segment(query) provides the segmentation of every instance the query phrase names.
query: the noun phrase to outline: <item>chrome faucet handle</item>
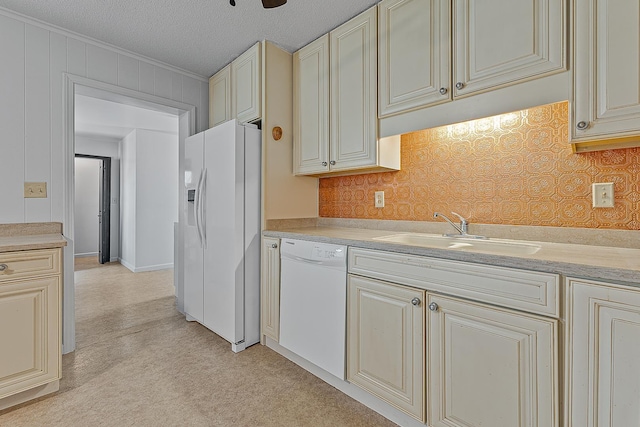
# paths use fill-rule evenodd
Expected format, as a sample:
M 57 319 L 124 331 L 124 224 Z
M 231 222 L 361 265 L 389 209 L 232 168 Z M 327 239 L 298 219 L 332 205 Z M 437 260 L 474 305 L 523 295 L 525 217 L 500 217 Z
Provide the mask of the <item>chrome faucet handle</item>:
M 462 231 L 461 235 L 462 234 L 467 234 L 468 230 L 468 220 L 463 217 L 459 214 L 455 212 L 452 211 L 451 213 L 459 218 L 460 222 L 460 227 Z

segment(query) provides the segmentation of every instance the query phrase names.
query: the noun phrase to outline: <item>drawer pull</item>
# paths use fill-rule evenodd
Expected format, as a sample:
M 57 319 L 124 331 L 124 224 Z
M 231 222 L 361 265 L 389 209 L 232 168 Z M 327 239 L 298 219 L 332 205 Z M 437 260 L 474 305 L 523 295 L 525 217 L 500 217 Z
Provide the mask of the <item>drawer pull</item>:
M 8 269 L 8 265 L 6 264 L 0 264 L 0 272 L 3 271 L 7 270 Z

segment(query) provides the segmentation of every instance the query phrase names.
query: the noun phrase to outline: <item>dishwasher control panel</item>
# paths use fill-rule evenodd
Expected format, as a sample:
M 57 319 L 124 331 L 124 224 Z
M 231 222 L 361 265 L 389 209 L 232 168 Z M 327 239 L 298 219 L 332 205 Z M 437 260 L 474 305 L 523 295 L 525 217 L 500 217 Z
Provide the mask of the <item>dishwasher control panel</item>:
M 296 260 L 300 262 L 305 262 L 335 266 L 346 266 L 347 252 L 347 247 L 339 245 L 300 240 L 290 239 L 284 238 L 281 242 L 281 258 Z

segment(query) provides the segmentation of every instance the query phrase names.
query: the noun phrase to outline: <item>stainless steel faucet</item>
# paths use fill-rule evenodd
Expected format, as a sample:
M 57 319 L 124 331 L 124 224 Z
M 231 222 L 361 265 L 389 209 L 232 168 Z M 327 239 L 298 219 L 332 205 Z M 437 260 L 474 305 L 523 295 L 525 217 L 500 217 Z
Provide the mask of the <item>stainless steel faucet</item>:
M 468 232 L 468 221 L 462 216 L 455 212 L 450 212 L 456 216 L 460 219 L 460 224 L 459 226 L 454 223 L 446 216 L 437 212 L 435 212 L 433 216 L 435 219 L 440 217 L 450 224 L 453 228 L 454 227 L 460 236 L 467 236 Z M 449 236 L 451 235 L 446 235 Z

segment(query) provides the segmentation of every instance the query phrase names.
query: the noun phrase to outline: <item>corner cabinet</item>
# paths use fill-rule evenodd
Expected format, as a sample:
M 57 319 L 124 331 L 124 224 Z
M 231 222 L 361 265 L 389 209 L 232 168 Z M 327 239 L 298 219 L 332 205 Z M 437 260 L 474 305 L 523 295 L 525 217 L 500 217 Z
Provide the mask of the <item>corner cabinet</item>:
M 573 79 L 570 114 L 570 139 L 577 151 L 585 151 L 632 146 L 640 146 L 640 64 L 640 4 L 636 1 L 598 0 L 574 0 L 573 4 L 574 22 L 574 33 L 573 38 L 574 48 Z
M 0 344 L 0 410 L 58 390 L 61 373 L 61 294 L 62 278 L 61 249 L 34 250 L 0 253 Z
M 268 336 L 277 342 L 279 339 L 280 273 L 280 257 L 279 238 L 264 238 L 262 240 L 261 263 L 261 328 L 263 336 Z
M 378 140 L 377 120 L 377 8 L 373 7 L 332 31 L 327 35 L 303 48 L 294 55 L 294 163 L 293 167 L 295 175 L 310 175 L 376 172 L 400 169 L 400 147 L 399 138 Z
M 483 426 L 502 427 L 559 426 L 559 414 L 557 346 L 558 335 L 557 320 L 534 316 L 439 295 L 429 295 L 427 304 L 430 310 L 427 317 L 429 341 L 428 346 L 429 410 L 428 425 L 434 427 L 452 427 Z
M 425 322 L 424 291 L 395 285 L 372 279 L 348 275 L 347 324 L 347 377 L 348 381 L 362 388 L 422 422 L 425 423 L 425 377 L 424 373 L 425 359 L 425 345 L 424 326 Z
M 229 64 L 209 79 L 209 97 L 210 101 L 209 112 L 209 127 L 211 128 L 232 119 L 231 106 L 231 65 Z
M 640 401 L 640 378 L 638 364 L 640 357 L 640 289 L 578 279 L 567 279 L 567 353 L 566 368 L 568 372 L 566 427 L 611 427 L 640 425 L 640 413 L 637 406 Z

